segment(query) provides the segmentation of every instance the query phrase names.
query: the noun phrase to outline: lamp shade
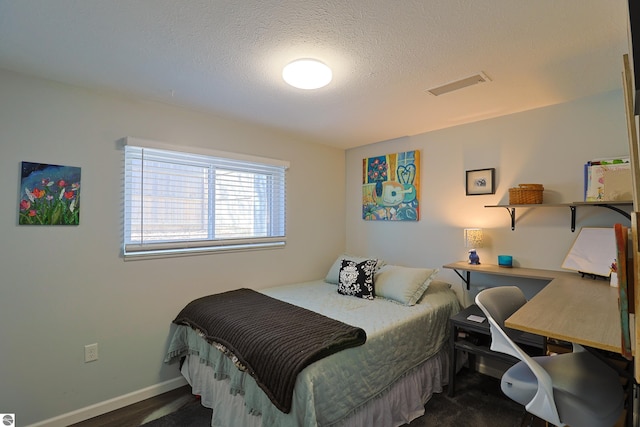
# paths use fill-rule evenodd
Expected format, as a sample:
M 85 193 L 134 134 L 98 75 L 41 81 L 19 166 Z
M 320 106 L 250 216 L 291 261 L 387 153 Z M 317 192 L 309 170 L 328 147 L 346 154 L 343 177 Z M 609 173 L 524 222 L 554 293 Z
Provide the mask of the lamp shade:
M 470 248 L 474 249 L 477 248 L 482 247 L 483 243 L 483 230 L 479 228 L 464 228 L 464 243 L 466 248 Z

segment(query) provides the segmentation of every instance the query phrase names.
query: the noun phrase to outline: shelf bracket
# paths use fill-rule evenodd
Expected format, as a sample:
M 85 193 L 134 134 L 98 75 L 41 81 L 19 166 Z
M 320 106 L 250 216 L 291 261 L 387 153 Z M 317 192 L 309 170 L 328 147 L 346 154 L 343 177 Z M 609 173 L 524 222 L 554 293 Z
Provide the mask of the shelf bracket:
M 466 285 L 466 289 L 469 290 L 470 290 L 470 271 L 467 270 L 465 275 L 463 276 L 458 270 L 454 269 L 453 271 L 459 276 Z
M 608 204 L 597 204 L 599 205 L 594 205 L 592 206 L 597 206 L 607 208 L 619 213 L 629 220 L 631 220 L 631 214 L 615 206 Z
M 593 204 L 588 206 L 601 207 L 606 208 L 614 211 L 622 215 L 630 221 L 631 217 L 630 213 L 629 213 L 624 210 L 610 204 Z M 571 213 L 571 231 L 574 232 L 576 227 L 576 213 L 577 205 L 570 205 Z
M 515 207 L 505 207 L 505 208 L 509 213 L 511 220 L 511 230 L 514 231 L 515 229 L 515 217 L 516 219 L 515 212 Z

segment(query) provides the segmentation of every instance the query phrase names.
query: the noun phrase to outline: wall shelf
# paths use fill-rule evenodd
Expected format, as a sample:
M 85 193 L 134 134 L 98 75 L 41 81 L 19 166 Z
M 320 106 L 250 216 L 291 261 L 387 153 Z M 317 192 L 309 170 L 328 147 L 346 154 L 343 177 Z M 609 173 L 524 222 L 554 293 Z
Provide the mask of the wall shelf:
M 631 206 L 633 201 L 613 201 L 611 202 L 576 202 L 560 204 L 511 204 L 489 205 L 485 205 L 485 208 L 505 208 L 509 213 L 511 221 L 511 230 L 515 230 L 516 216 L 516 208 L 547 208 L 554 207 L 569 208 L 571 212 L 571 231 L 575 232 L 576 212 L 578 206 L 590 206 L 607 208 L 619 213 L 629 220 L 631 219 L 630 214 L 617 206 Z

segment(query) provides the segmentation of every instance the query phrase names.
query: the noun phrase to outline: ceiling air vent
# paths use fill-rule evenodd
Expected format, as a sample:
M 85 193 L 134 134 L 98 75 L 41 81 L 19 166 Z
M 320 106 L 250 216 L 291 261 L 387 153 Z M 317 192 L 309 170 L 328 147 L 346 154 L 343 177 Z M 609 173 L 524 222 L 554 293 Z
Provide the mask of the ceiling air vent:
M 480 83 L 490 82 L 491 80 L 484 72 L 480 72 L 471 76 L 447 83 L 443 85 L 429 89 L 425 91 L 435 96 L 438 96 L 450 92 L 457 90 Z

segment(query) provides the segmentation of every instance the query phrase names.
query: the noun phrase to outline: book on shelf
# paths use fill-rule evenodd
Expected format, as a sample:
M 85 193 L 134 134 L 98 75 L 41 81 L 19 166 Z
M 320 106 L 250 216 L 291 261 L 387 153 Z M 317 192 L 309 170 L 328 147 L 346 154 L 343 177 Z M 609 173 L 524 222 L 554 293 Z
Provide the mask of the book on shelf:
M 599 158 L 593 159 L 587 162 L 588 165 L 602 165 L 619 164 L 630 163 L 630 156 L 619 156 L 617 157 L 613 157 Z
M 588 202 L 632 200 L 632 178 L 629 157 L 612 157 L 590 160 L 584 166 L 584 200 Z

